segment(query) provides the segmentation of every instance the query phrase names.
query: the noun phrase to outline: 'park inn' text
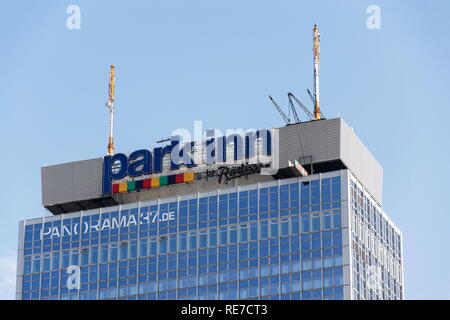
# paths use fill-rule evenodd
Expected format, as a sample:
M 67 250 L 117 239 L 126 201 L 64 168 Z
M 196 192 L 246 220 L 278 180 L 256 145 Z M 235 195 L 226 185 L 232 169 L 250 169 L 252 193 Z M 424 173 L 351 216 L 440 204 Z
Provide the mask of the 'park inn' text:
M 159 173 L 163 172 L 163 158 L 168 154 L 170 161 L 170 171 L 177 170 L 182 166 L 189 168 L 193 168 L 200 164 L 204 164 L 209 165 L 217 163 L 227 163 L 227 154 L 226 150 L 228 144 L 233 145 L 233 161 L 255 157 L 256 153 L 257 140 L 261 138 L 262 144 L 262 154 L 269 156 L 272 154 L 272 135 L 270 130 L 264 129 L 254 131 L 245 133 L 245 135 L 233 134 L 226 137 L 210 137 L 200 143 L 205 152 L 204 159 L 199 163 L 194 162 L 194 153 L 197 152 L 195 142 L 191 142 L 180 144 L 180 136 L 174 136 L 170 138 L 171 142 L 167 146 L 154 148 L 152 152 L 146 149 L 136 150 L 128 155 L 121 153 L 117 153 L 113 155 L 108 155 L 103 158 L 103 168 L 102 191 L 102 195 L 108 195 L 112 193 L 112 188 L 113 180 L 120 180 L 127 177 L 134 178 L 144 175 Z

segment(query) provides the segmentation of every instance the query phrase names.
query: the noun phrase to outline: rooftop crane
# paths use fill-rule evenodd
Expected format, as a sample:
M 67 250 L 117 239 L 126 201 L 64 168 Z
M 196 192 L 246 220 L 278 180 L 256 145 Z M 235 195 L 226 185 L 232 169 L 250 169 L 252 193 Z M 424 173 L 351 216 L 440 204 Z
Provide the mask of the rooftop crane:
M 277 110 L 282 117 L 286 124 L 286 125 L 290 124 L 290 120 L 278 105 L 270 95 L 269 94 L 269 99 L 270 99 Z
M 312 103 L 315 104 L 315 99 L 311 93 L 309 89 L 307 89 L 307 92 L 310 98 Z
M 308 109 L 304 104 L 299 101 L 292 92 L 288 92 L 288 95 L 290 103 L 292 103 L 292 99 L 299 105 L 308 116 L 311 119 L 309 120 L 314 120 L 314 116 Z
M 294 105 L 292 100 L 290 96 L 290 92 L 288 93 L 289 105 L 292 111 L 295 121 L 295 123 L 299 123 L 301 122 L 299 118 Z

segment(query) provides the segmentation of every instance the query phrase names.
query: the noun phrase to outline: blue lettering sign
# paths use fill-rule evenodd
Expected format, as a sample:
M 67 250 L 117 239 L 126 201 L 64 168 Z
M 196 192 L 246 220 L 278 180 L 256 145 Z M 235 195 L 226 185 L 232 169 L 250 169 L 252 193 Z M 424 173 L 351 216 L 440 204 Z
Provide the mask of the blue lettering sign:
M 102 193 L 105 195 L 112 193 L 112 181 L 122 179 L 127 176 L 134 177 L 155 173 L 159 173 L 163 171 L 163 158 L 169 154 L 170 160 L 170 170 L 178 170 L 182 164 L 189 168 L 197 166 L 190 154 L 195 144 L 194 142 L 186 143 L 181 149 L 179 145 L 179 139 L 172 139 L 171 143 L 163 147 L 154 148 L 152 153 L 150 150 L 142 149 L 133 152 L 128 156 L 122 153 L 105 156 L 103 160 L 103 172 Z M 245 157 L 247 160 L 255 155 L 256 138 L 263 138 L 263 155 L 271 155 L 271 130 L 259 130 L 255 132 L 246 133 L 245 138 L 235 134 L 228 137 L 210 138 L 205 141 L 205 145 L 207 152 L 205 162 L 207 164 L 212 164 L 216 162 L 226 162 L 226 143 L 233 143 L 234 160 L 239 160 Z M 171 156 L 172 152 L 179 156 L 183 163 L 178 163 L 174 162 Z

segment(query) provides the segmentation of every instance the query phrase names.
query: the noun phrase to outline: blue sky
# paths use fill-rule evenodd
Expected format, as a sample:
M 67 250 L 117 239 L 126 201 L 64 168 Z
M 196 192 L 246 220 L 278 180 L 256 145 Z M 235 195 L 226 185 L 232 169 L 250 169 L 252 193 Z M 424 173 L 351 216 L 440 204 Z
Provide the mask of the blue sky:
M 107 84 L 109 65 L 116 64 L 116 150 L 124 152 L 154 146 L 156 140 L 168 136 L 176 128 L 193 129 L 193 120 L 203 120 L 204 126 L 218 128 L 264 128 L 283 125 L 266 96 L 271 93 L 283 107 L 287 105 L 286 92 L 292 91 L 306 101 L 305 88 L 312 88 L 312 25 L 318 23 L 321 35 L 321 100 L 323 112 L 327 118 L 342 116 L 368 147 L 384 168 L 384 208 L 404 233 L 404 256 L 405 292 L 408 299 L 450 299 L 450 276 L 446 267 L 450 262 L 450 211 L 445 203 L 449 196 L 450 171 L 445 167 L 449 163 L 450 45 L 448 38 L 450 3 L 444 0 L 262 1 L 107 1 L 61 0 L 33 1 L 16 0 L 0 2 L 0 134 L 2 178 L 0 240 L 0 298 L 13 298 L 18 226 L 19 220 L 42 216 L 40 174 L 41 166 L 101 156 L 106 152 L 107 134 Z M 81 8 L 81 30 L 70 30 L 66 28 L 67 8 L 72 3 Z M 381 30 L 369 30 L 366 25 L 368 5 L 378 5 L 381 10 Z

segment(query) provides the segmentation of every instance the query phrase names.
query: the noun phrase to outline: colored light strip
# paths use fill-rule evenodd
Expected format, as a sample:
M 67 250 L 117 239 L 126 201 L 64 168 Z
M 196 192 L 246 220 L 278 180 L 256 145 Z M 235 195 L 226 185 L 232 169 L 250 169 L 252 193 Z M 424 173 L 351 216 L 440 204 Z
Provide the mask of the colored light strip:
M 125 182 L 121 183 L 113 184 L 112 189 L 112 194 L 118 193 L 122 193 L 132 191 L 137 191 L 147 189 L 156 188 L 162 186 L 171 185 L 175 184 L 188 183 L 194 181 L 194 172 L 187 172 L 173 175 L 151 178 L 142 180 Z

